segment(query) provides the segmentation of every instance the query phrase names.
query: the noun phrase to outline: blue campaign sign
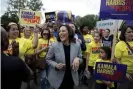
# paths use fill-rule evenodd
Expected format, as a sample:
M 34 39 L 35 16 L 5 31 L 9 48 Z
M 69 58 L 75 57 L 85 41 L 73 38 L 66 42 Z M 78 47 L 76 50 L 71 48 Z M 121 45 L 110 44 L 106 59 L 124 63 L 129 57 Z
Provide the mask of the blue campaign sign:
M 55 21 L 56 18 L 54 17 L 56 17 L 55 12 L 46 12 L 45 14 L 46 22 L 53 21 Z
M 95 72 L 94 76 L 96 80 L 102 80 L 114 82 L 124 82 L 126 78 L 127 65 L 119 64 L 110 63 L 102 62 L 97 62 L 95 68 Z
M 115 19 L 130 20 L 133 20 L 133 0 L 101 0 L 100 14 L 100 18 L 103 19 L 110 19 L 108 18 Z

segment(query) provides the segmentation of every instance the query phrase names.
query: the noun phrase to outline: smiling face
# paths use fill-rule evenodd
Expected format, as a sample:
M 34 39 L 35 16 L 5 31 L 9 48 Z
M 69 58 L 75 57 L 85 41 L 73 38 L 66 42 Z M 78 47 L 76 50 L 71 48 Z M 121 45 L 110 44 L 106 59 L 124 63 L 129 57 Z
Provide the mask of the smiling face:
M 66 42 L 69 41 L 68 29 L 64 26 L 61 26 L 59 30 L 59 35 L 60 39 L 62 42 Z
M 129 28 L 128 27 L 125 33 L 125 38 L 130 41 L 132 41 L 133 39 L 133 29 Z
M 110 35 L 110 31 L 106 29 L 104 32 L 104 36 L 107 37 Z
M 30 28 L 26 27 L 24 30 L 24 34 L 29 37 L 30 35 L 31 37 L 32 32 Z
M 95 42 L 99 42 L 100 40 L 100 34 L 99 33 L 95 33 L 94 36 L 94 38 Z
M 49 31 L 48 30 L 44 30 L 42 34 L 44 39 L 47 40 L 48 39 Z
M 11 25 L 10 29 L 9 30 L 9 38 L 14 39 L 15 39 L 19 36 L 19 32 L 18 27 L 17 25 Z

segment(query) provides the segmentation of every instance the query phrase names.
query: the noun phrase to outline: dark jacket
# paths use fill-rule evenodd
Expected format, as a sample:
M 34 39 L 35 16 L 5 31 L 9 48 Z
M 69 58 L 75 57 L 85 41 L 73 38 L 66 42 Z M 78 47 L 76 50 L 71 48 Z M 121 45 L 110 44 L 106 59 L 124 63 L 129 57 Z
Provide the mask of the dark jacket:
M 78 33 L 76 33 L 78 37 L 78 40 L 79 38 L 82 42 L 82 44 L 80 44 L 81 48 L 82 51 L 86 51 L 86 46 L 85 41 L 82 34 Z

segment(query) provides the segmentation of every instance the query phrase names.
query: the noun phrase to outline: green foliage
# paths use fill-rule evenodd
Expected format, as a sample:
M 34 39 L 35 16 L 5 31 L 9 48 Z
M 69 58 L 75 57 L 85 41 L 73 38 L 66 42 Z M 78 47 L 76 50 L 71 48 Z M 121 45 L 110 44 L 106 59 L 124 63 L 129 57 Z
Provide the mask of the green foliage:
M 34 11 L 39 11 L 43 5 L 42 1 L 40 0 L 8 0 L 7 5 L 8 3 L 8 7 L 6 12 L 1 18 L 1 24 L 4 24 L 4 26 L 7 26 L 9 22 L 14 22 L 18 23 L 19 21 L 19 17 L 18 17 L 20 9 L 30 9 Z
M 43 5 L 42 1 L 40 0 L 30 0 L 29 2 L 28 0 L 28 5 L 26 6 L 30 7 L 28 8 L 34 11 L 39 11 Z
M 95 27 L 96 23 L 99 19 L 100 18 L 96 15 L 87 15 L 83 17 L 78 16 L 75 18 L 75 22 L 78 27 L 85 25 L 88 26 L 89 29 L 93 29 L 91 28 Z
M 1 24 L 2 24 L 4 28 L 6 28 L 9 22 L 13 22 L 18 23 L 19 21 L 19 19 L 17 15 L 15 14 L 10 14 L 9 16 L 9 13 L 5 13 L 1 18 Z

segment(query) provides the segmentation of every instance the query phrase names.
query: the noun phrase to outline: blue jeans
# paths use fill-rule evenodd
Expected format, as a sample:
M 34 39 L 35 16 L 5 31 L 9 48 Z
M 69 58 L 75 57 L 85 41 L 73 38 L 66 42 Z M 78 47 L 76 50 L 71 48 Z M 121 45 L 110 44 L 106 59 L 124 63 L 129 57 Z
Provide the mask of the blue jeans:
M 46 70 L 41 70 L 40 75 L 40 77 L 41 89 L 51 89 L 50 86 L 50 85 L 47 79 L 47 75 L 46 72 L 47 74 Z

